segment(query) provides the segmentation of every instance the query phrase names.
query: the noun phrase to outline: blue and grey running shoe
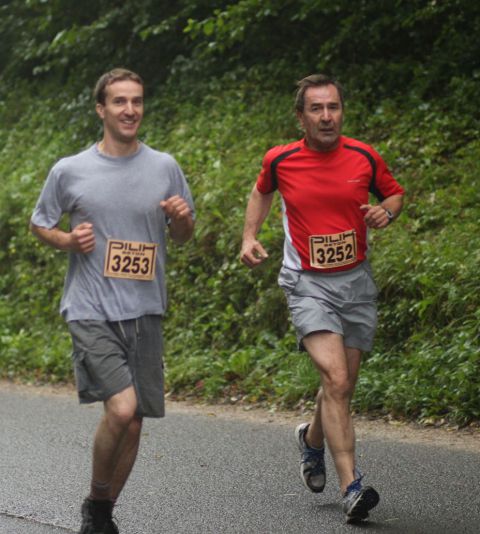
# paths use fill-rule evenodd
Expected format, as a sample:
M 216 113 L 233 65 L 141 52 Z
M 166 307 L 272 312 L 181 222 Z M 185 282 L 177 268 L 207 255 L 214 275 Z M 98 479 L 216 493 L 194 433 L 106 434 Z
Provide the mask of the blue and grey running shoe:
M 379 495 L 375 489 L 369 486 L 362 487 L 361 481 L 363 476 L 358 473 L 358 477 L 348 486 L 343 498 L 343 510 L 346 515 L 347 523 L 351 523 L 365 519 L 369 516 L 369 510 L 373 509 L 379 502 Z
M 302 423 L 295 428 L 295 438 L 301 454 L 301 464 L 300 475 L 305 486 L 312 492 L 319 493 L 323 491 L 326 483 L 326 473 L 324 456 L 325 448 L 317 449 L 308 447 L 305 441 L 305 436 L 310 423 Z

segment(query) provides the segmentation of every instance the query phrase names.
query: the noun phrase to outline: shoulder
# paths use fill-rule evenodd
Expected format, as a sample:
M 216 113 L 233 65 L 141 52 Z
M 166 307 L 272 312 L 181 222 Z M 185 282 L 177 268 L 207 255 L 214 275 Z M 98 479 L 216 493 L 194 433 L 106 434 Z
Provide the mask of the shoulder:
M 177 164 L 175 158 L 170 154 L 166 152 L 160 151 L 149 146 L 145 144 L 142 144 L 142 150 L 141 155 L 158 163 Z
M 52 167 L 50 172 L 59 175 L 73 171 L 84 166 L 87 161 L 91 159 L 94 152 L 94 144 L 86 149 L 78 153 L 60 158 Z
M 273 162 L 279 158 L 285 157 L 291 154 L 298 152 L 303 149 L 303 144 L 302 139 L 291 143 L 280 145 L 275 146 L 269 149 L 266 153 L 264 157 L 264 162 L 269 163 Z
M 142 148 L 140 156 L 149 167 L 156 169 L 159 171 L 170 172 L 182 172 L 181 168 L 174 156 L 166 152 L 160 151 L 150 147 L 146 144 L 142 144 Z
M 344 149 L 357 151 L 357 152 L 369 154 L 371 156 L 375 158 L 379 158 L 378 152 L 370 145 L 368 144 L 353 138 L 342 136 L 342 146 Z

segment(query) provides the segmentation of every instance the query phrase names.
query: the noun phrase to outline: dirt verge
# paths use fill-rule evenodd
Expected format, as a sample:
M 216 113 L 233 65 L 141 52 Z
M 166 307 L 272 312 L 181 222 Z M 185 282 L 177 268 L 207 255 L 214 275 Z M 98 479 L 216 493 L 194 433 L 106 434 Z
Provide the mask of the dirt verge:
M 463 450 L 480 454 L 480 426 L 473 426 L 466 428 L 423 426 L 416 423 L 366 417 L 355 415 L 355 425 L 357 440 L 370 439 L 382 439 L 396 442 L 413 443 Z M 167 400 L 167 413 L 186 413 L 201 416 L 205 416 L 252 421 L 263 424 L 271 424 L 294 427 L 297 423 L 310 420 L 311 414 L 306 412 L 271 410 L 254 406 L 209 404 L 187 401 L 171 401 Z M 27 393 L 33 395 L 57 395 L 76 396 L 75 388 L 71 385 L 53 386 L 44 386 L 17 384 L 6 381 L 0 381 L 0 389 Z

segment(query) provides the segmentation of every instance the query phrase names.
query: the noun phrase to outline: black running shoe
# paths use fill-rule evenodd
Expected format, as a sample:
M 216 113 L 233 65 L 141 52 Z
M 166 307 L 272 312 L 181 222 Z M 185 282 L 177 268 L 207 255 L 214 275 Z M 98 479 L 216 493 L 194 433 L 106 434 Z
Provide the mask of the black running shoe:
M 109 518 L 107 521 L 106 526 L 105 524 L 104 534 L 119 534 L 119 530 L 113 518 Z
M 343 510 L 346 515 L 347 523 L 352 523 L 366 519 L 369 515 L 369 510 L 373 509 L 379 502 L 379 495 L 375 489 L 369 486 L 362 487 L 361 481 L 363 477 L 361 475 L 348 486 L 343 498 Z
M 82 504 L 81 510 L 82 518 L 82 525 L 79 534 L 119 534 L 118 528 L 114 522 L 112 517 L 113 505 L 112 501 L 108 500 L 93 500 L 86 498 Z

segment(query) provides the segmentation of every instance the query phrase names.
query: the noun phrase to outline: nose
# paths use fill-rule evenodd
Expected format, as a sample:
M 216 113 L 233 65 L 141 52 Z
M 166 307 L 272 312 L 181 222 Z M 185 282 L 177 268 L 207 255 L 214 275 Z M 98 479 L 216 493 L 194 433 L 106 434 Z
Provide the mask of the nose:
M 132 102 L 127 102 L 125 108 L 125 113 L 129 114 L 130 115 L 134 114 L 134 107 Z
M 322 108 L 321 119 L 321 120 L 325 122 L 329 122 L 331 119 L 331 113 L 328 107 L 326 106 Z

